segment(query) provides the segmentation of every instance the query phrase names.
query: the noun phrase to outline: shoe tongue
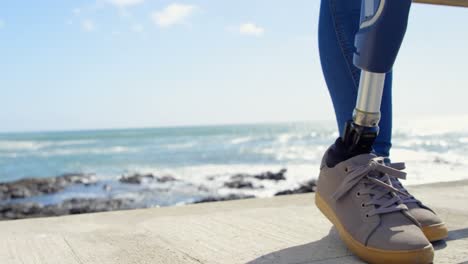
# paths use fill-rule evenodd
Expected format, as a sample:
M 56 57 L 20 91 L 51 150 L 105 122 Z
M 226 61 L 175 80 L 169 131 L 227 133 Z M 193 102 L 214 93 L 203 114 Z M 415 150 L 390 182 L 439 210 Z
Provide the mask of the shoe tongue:
M 369 161 L 377 157 L 375 154 L 370 153 L 368 154 L 362 154 L 349 159 L 345 161 L 349 167 L 349 165 L 357 166 L 361 166 L 369 163 Z

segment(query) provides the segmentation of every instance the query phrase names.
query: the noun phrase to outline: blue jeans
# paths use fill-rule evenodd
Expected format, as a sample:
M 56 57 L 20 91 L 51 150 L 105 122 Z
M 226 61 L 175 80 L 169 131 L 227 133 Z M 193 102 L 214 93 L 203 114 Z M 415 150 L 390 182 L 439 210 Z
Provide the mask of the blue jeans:
M 354 42 L 354 38 L 359 28 L 360 16 L 361 0 L 322 0 L 321 3 L 319 23 L 319 48 L 322 68 L 324 75 L 333 104 L 340 134 L 341 136 L 344 128 L 345 122 L 352 119 L 352 114 L 356 104 L 360 75 L 360 69 L 354 66 L 353 62 Z M 392 79 L 392 71 L 386 77 L 381 107 L 381 120 L 379 124 L 380 132 L 374 144 L 374 150 L 378 155 L 388 157 L 391 146 L 392 122 L 392 101 L 391 97 Z

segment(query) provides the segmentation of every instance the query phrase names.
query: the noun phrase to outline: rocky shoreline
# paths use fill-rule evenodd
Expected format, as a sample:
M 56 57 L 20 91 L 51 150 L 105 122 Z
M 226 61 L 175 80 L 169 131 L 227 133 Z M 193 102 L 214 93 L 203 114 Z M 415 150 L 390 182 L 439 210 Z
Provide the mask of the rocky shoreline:
M 46 196 L 54 196 L 62 194 L 69 188 L 99 188 L 101 193 L 109 192 L 113 187 L 126 186 L 137 188 L 146 183 L 160 185 L 177 183 L 182 181 L 170 175 L 158 176 L 151 174 L 136 173 L 122 176 L 114 183 L 100 182 L 94 174 L 70 173 L 55 177 L 22 179 L 14 182 L 0 183 L 0 220 L 8 220 L 39 217 L 61 216 L 66 215 L 121 210 L 143 208 L 156 205 L 147 205 L 127 197 L 116 197 L 109 195 L 102 197 L 70 197 L 51 204 L 41 203 L 39 198 Z M 238 191 L 264 189 L 264 182 L 273 182 L 286 181 L 287 169 L 283 169 L 278 172 L 266 172 L 258 174 L 237 174 L 230 176 L 228 180 L 224 181 L 222 186 L 229 190 Z M 207 191 L 207 186 L 196 186 L 197 190 L 202 190 L 207 193 L 202 197 L 185 203 L 200 203 L 255 198 L 255 195 L 232 193 L 221 195 Z M 311 180 L 294 189 L 283 190 L 274 194 L 276 196 L 311 192 L 315 192 L 315 181 Z
M 84 185 L 90 185 L 98 182 L 93 174 L 71 173 L 70 174 L 66 174 L 55 177 L 45 178 L 32 178 L 24 179 L 12 182 L 0 183 L 0 201 L 4 200 L 25 198 L 47 194 L 51 194 L 59 192 L 70 186 L 79 184 Z
M 0 205 L 0 220 L 9 220 L 30 218 L 43 217 L 59 216 L 77 214 L 111 211 L 129 209 L 133 209 L 132 204 L 133 200 L 117 199 L 87 198 L 72 198 L 57 204 L 51 205 L 44 205 L 34 202 L 16 203 Z

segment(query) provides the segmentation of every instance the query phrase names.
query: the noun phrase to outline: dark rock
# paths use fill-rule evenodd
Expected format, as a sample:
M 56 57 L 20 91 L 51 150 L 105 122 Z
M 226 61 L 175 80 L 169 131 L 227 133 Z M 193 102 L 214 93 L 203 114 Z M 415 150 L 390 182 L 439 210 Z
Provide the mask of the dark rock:
M 233 180 L 243 180 L 247 178 L 253 178 L 253 175 L 242 173 L 238 174 L 236 174 L 231 176 L 230 179 Z
M 40 213 L 43 208 L 43 206 L 39 204 L 35 203 L 23 203 L 19 204 L 14 204 L 0 205 L 0 220 L 16 219 L 25 218 L 25 216 L 30 215 L 36 215 Z
M 156 180 L 161 183 L 163 183 L 177 181 L 177 179 L 170 175 L 164 175 L 166 176 L 158 177 L 157 176 Z
M 291 190 L 287 190 L 276 193 L 275 196 L 279 196 L 286 195 L 295 194 L 306 193 L 315 192 L 316 188 L 316 182 L 315 180 L 311 180 L 309 181 L 304 183 L 298 188 Z
M 218 197 L 213 196 L 207 197 L 202 199 L 195 202 L 194 202 L 195 204 L 202 203 L 213 202 L 226 201 L 235 200 L 246 199 L 255 198 L 255 196 L 251 195 L 245 195 L 229 194 L 231 195 Z
M 130 184 L 140 184 L 144 182 L 142 181 L 149 180 L 155 180 L 160 183 L 172 182 L 178 180 L 170 175 L 166 175 L 161 177 L 157 177 L 152 174 L 144 174 L 136 173 L 131 175 L 123 176 L 119 179 L 120 182 Z
M 434 163 L 441 164 L 450 164 L 450 162 L 446 160 L 439 157 L 435 157 L 434 162 Z
M 106 184 L 102 186 L 102 189 L 107 192 L 110 192 L 112 190 L 112 186 L 108 184 Z
M 210 190 L 207 186 L 203 185 L 201 185 L 197 187 L 198 191 L 205 192 L 209 192 Z
M 260 180 L 271 180 L 275 181 L 286 180 L 285 174 L 287 173 L 287 169 L 281 169 L 280 171 L 276 173 L 272 172 L 266 172 L 254 175 L 242 173 L 231 176 L 231 180 L 242 180 L 248 178 L 254 178 Z
M 65 180 L 65 182 L 71 182 L 76 184 L 91 185 L 96 183 L 96 179 L 95 179 L 94 175 L 90 174 L 91 175 L 82 174 L 71 173 L 67 174 L 63 174 L 62 176 L 59 177 Z
M 88 213 L 100 212 L 118 210 L 133 208 L 133 200 L 127 199 L 82 198 L 75 198 L 66 200 L 58 204 L 44 206 L 37 203 L 20 203 L 0 204 L 0 220 L 4 220 L 19 219 L 37 217 L 60 216 L 64 215 Z
M 140 184 L 142 183 L 144 179 L 155 179 L 155 176 L 152 174 L 141 174 L 137 173 L 135 174 L 126 176 L 122 176 L 119 180 L 120 182 L 130 184 Z
M 275 181 L 286 180 L 285 175 L 287 171 L 287 169 L 283 169 L 276 173 L 270 172 L 265 172 L 260 174 L 254 175 L 242 173 L 231 176 L 230 181 L 224 183 L 224 186 L 228 188 L 237 189 L 246 189 L 263 188 L 263 186 L 261 186 L 255 187 L 252 182 L 248 181 L 247 179 L 252 179 L 253 178 L 259 180 L 271 180 Z
M 254 188 L 253 183 L 242 180 L 234 180 L 230 182 L 225 182 L 224 185 L 225 187 L 233 189 L 252 189 Z
M 89 185 L 97 182 L 93 174 L 89 174 L 74 173 L 72 174 L 65 174 L 57 177 L 41 178 L 33 178 L 23 179 L 12 182 L 0 183 L 0 200 L 16 199 L 29 197 L 60 192 L 70 185 L 79 184 Z
M 23 198 L 32 196 L 30 189 L 26 188 L 23 187 L 25 186 L 11 186 L 13 187 L 9 189 L 10 198 L 13 199 Z M 40 187 L 42 186 L 38 186 L 39 188 L 37 189 L 44 189 Z
M 8 188 L 9 189 L 7 185 L 3 184 L 0 184 L 0 195 L 4 195 L 3 194 L 8 192 Z
M 98 212 L 119 210 L 131 208 L 130 207 L 131 200 L 115 199 L 101 199 L 79 198 L 74 198 L 72 199 L 66 200 L 62 203 L 55 207 L 59 209 L 63 208 L 69 211 L 69 214 L 77 214 Z
M 258 175 L 254 175 L 254 178 L 261 180 L 273 180 L 275 181 L 286 180 L 285 173 L 286 175 L 287 169 L 281 169 L 280 171 L 276 173 L 268 172 L 262 173 Z

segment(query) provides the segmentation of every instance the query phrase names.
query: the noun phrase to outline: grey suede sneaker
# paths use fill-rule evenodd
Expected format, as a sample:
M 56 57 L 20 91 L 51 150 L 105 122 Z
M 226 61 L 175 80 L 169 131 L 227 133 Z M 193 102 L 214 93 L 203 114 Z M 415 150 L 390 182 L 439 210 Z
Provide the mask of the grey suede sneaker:
M 429 241 L 433 242 L 445 239 L 448 237 L 448 230 L 446 226 L 441 219 L 437 216 L 433 210 L 426 206 L 419 200 L 417 199 L 406 190 L 403 185 L 397 177 L 391 177 L 391 184 L 401 192 L 405 194 L 400 196 L 404 204 L 409 208 L 409 212 L 420 224 L 423 232 Z M 385 159 L 385 163 L 386 165 L 399 170 L 405 170 L 405 163 L 391 163 L 389 159 Z
M 391 177 L 404 178 L 405 173 L 385 165 L 383 159 L 371 154 L 364 154 L 351 158 L 332 167 L 328 167 L 326 162 L 329 151 L 327 151 L 322 162 L 320 174 L 317 185 L 316 200 L 316 205 L 322 212 L 336 227 L 342 239 L 351 251 L 365 261 L 372 263 L 432 263 L 434 255 L 434 249 L 423 233 L 417 220 L 409 214 L 407 206 L 403 203 L 398 194 L 403 195 L 400 191 L 391 185 Z

